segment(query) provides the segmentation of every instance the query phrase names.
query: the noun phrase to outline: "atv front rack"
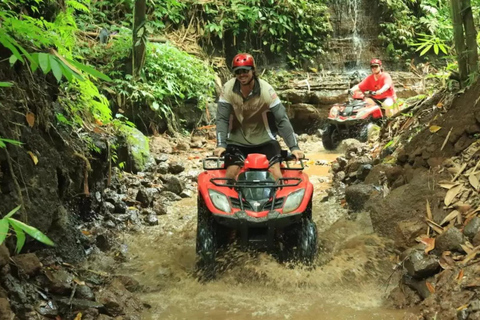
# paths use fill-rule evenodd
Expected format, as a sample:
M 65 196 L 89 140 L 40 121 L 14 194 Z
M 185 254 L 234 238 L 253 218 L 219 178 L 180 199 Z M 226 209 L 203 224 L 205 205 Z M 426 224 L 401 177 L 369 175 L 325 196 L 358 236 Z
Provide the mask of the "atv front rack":
M 221 170 L 226 168 L 223 166 L 224 162 L 224 157 L 208 157 L 204 159 L 203 160 L 203 169 L 206 170 Z M 294 170 L 301 171 L 305 169 L 305 167 L 303 161 L 307 160 L 309 159 L 305 158 L 299 160 L 300 164 L 298 167 L 294 167 L 290 165 L 289 161 L 293 161 L 295 159 L 288 158 L 284 158 L 279 161 L 286 164 L 286 166 L 282 167 L 281 170 Z M 208 164 L 213 162 L 214 164 L 213 166 L 209 166 Z
M 209 179 L 215 186 L 222 187 L 230 187 L 239 189 L 248 188 L 274 188 L 293 187 L 297 186 L 302 182 L 301 178 L 294 177 L 280 178 L 279 177 L 278 181 L 263 181 L 259 180 L 239 181 L 229 178 L 215 178 Z M 286 183 L 286 181 L 296 181 L 291 183 Z M 221 183 L 222 180 L 225 183 Z

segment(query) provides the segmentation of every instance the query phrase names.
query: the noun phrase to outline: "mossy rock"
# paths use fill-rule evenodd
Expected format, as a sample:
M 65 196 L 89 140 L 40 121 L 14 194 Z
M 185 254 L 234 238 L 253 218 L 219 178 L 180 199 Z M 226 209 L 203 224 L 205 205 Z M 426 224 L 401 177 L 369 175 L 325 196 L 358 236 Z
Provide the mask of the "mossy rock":
M 127 145 L 131 167 L 134 172 L 144 171 L 148 165 L 154 163 L 154 160 L 150 153 L 149 146 L 149 140 L 142 132 L 135 128 L 131 127 L 125 125 L 120 128 L 120 135 L 124 138 Z

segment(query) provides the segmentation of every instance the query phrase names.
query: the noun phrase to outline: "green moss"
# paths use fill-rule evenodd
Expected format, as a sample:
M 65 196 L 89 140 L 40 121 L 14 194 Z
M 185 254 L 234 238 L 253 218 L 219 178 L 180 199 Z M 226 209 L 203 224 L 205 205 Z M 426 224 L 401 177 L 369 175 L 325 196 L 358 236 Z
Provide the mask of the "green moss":
M 148 163 L 152 161 L 152 157 L 150 153 L 149 146 L 149 141 L 147 137 L 141 132 L 138 129 L 124 125 L 119 128 L 120 135 L 125 138 L 126 144 L 127 144 L 130 157 L 133 162 L 133 169 L 136 171 L 143 171 Z

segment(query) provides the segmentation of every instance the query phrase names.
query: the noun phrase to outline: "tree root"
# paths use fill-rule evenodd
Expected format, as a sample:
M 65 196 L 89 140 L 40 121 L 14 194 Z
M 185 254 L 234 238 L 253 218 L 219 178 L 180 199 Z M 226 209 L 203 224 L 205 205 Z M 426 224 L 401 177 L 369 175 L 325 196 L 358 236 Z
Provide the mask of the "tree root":
M 6 155 L 10 173 L 12 177 L 16 190 L 17 196 L 21 206 L 21 219 L 24 223 L 28 223 L 27 218 L 26 210 L 22 192 L 14 171 L 11 157 L 8 151 L 8 147 L 4 148 Z

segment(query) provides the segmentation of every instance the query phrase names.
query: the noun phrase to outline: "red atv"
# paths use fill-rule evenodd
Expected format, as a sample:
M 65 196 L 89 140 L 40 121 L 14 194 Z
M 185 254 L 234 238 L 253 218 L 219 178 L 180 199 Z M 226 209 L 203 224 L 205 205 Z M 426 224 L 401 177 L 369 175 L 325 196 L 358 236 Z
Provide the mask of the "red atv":
M 243 161 L 244 165 L 236 180 L 225 178 L 226 171 L 223 164 L 223 158 L 206 158 L 203 162 L 204 171 L 198 176 L 198 217 L 196 247 L 197 261 L 197 271 L 200 278 L 208 280 L 215 277 L 216 269 L 216 257 L 219 250 L 237 242 L 244 247 L 266 249 L 277 253 L 286 260 L 296 259 L 309 266 L 313 263 L 317 250 L 317 230 L 312 218 L 312 202 L 313 186 L 308 177 L 303 171 L 304 165 L 300 159 L 300 165 L 292 166 L 287 162 L 296 158 L 283 150 L 281 155 L 269 161 L 264 154 L 249 154 Z M 283 177 L 276 181 L 268 170 L 275 162 L 280 162 Z
M 331 108 L 327 119 L 328 123 L 322 135 L 322 140 L 325 150 L 335 150 L 339 144 L 343 139 L 350 138 L 355 138 L 363 142 L 368 141 L 368 133 L 369 129 L 372 125 L 380 123 L 385 116 L 380 106 L 377 104 L 372 105 L 367 103 L 366 97 L 372 93 L 368 91 L 364 92 L 356 91 L 347 103 L 339 104 L 334 104 Z

